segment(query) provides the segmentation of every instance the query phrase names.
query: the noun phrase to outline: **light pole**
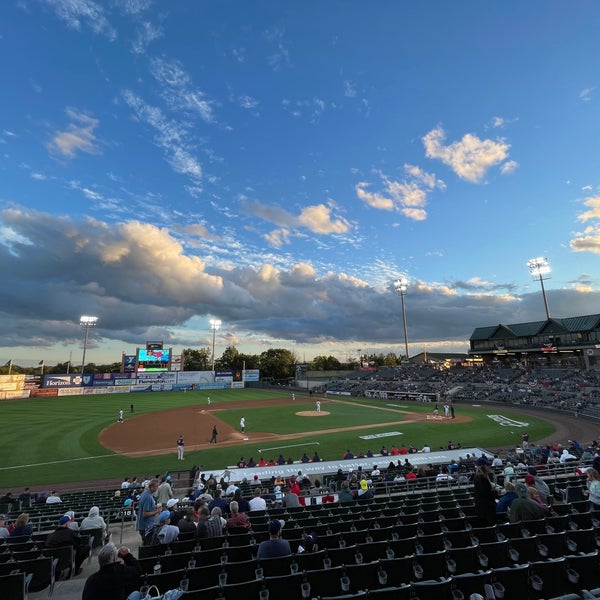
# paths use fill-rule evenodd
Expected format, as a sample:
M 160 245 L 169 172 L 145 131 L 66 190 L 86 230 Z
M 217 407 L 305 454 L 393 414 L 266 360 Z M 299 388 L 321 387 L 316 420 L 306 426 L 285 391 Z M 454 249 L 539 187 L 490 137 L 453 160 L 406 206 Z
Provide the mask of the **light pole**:
M 82 376 L 84 372 L 85 361 L 87 346 L 89 331 L 90 328 L 96 326 L 99 317 L 92 316 L 88 316 L 84 315 L 80 317 L 80 324 L 84 329 L 84 336 L 83 353 L 81 369 Z
M 539 257 L 538 258 L 530 259 L 527 264 L 533 279 L 539 279 L 541 287 L 543 298 L 547 319 L 550 319 L 550 313 L 543 281 L 550 278 L 551 269 L 547 258 Z
M 405 352 L 406 360 L 409 361 L 408 339 L 405 306 L 404 297 L 407 289 L 408 283 L 408 278 L 404 275 L 403 275 L 393 282 L 395 291 L 400 295 L 401 299 L 401 303 L 403 320 L 404 334 Z
M 213 333 L 212 342 L 212 370 L 214 373 L 215 367 L 215 341 L 216 331 L 221 327 L 222 321 L 217 319 L 212 319 L 209 321 L 210 327 Z

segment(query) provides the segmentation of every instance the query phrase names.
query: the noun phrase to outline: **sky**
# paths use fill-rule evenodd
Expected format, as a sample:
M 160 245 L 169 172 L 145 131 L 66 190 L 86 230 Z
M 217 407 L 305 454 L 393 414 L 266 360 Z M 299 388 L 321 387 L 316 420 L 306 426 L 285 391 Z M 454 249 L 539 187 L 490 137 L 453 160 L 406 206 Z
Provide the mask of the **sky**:
M 553 272 L 544 282 L 552 318 L 600 313 L 600 81 L 599 2 L 543 0 L 491 2 L 312 0 L 302 2 L 219 0 L 4 0 L 0 6 L 0 206 L 0 360 L 26 365 L 80 360 L 83 344 L 80 315 L 98 316 L 98 326 L 90 331 L 86 361 L 109 364 L 153 339 L 179 350 L 212 346 L 211 318 L 223 321 L 214 338 L 217 358 L 228 345 L 250 355 L 281 347 L 294 351 L 301 361 L 329 354 L 342 361 L 372 352 L 404 354 L 402 303 L 392 284 L 401 275 L 409 280 L 404 300 L 409 352 L 466 352 L 475 327 L 546 320 L 540 282 L 529 273 L 527 260 L 545 256 Z

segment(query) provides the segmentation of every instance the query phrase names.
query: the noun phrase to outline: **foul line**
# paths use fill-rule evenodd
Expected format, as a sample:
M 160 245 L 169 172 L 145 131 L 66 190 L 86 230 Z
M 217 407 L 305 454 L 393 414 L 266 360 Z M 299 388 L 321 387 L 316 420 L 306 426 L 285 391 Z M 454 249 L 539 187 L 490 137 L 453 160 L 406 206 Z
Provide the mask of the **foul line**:
M 317 441 L 315 442 L 310 442 L 298 444 L 290 445 L 275 447 L 260 449 L 259 448 L 258 452 L 261 453 L 264 451 L 269 451 L 288 448 L 304 446 L 309 445 L 319 445 L 321 444 Z

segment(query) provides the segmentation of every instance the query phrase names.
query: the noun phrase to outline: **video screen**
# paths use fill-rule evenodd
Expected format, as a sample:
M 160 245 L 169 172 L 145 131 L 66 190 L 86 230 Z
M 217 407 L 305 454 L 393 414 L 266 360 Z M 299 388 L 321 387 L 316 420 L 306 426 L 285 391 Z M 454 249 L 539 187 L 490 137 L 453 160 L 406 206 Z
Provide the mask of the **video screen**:
M 138 372 L 149 372 L 168 371 L 170 359 L 170 348 L 151 350 L 144 348 L 140 348 L 138 354 Z

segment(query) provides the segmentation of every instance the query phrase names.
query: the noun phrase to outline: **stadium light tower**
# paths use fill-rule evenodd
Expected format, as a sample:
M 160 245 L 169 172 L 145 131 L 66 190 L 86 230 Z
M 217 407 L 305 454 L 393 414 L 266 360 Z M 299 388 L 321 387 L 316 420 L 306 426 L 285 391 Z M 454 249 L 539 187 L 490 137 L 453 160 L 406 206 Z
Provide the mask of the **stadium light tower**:
M 530 259 L 527 264 L 533 279 L 539 279 L 541 287 L 543 298 L 547 319 L 550 319 L 550 313 L 543 281 L 550 278 L 551 269 L 548 262 L 547 258 L 539 257 L 538 258 Z
M 84 336 L 83 353 L 81 371 L 82 376 L 84 372 L 84 370 L 86 353 L 89 333 L 89 328 L 96 326 L 99 317 L 92 316 L 88 316 L 84 315 L 80 317 L 80 324 L 84 329 Z
M 222 324 L 222 321 L 217 319 L 212 319 L 209 321 L 210 327 L 213 333 L 212 340 L 212 370 L 214 373 L 215 367 L 215 341 L 216 331 L 219 330 Z
M 407 289 L 408 283 L 408 279 L 404 274 L 401 277 L 394 281 L 393 285 L 396 292 L 400 295 L 401 299 L 404 333 L 405 352 L 406 360 L 409 361 L 408 339 L 405 306 L 404 297 Z

